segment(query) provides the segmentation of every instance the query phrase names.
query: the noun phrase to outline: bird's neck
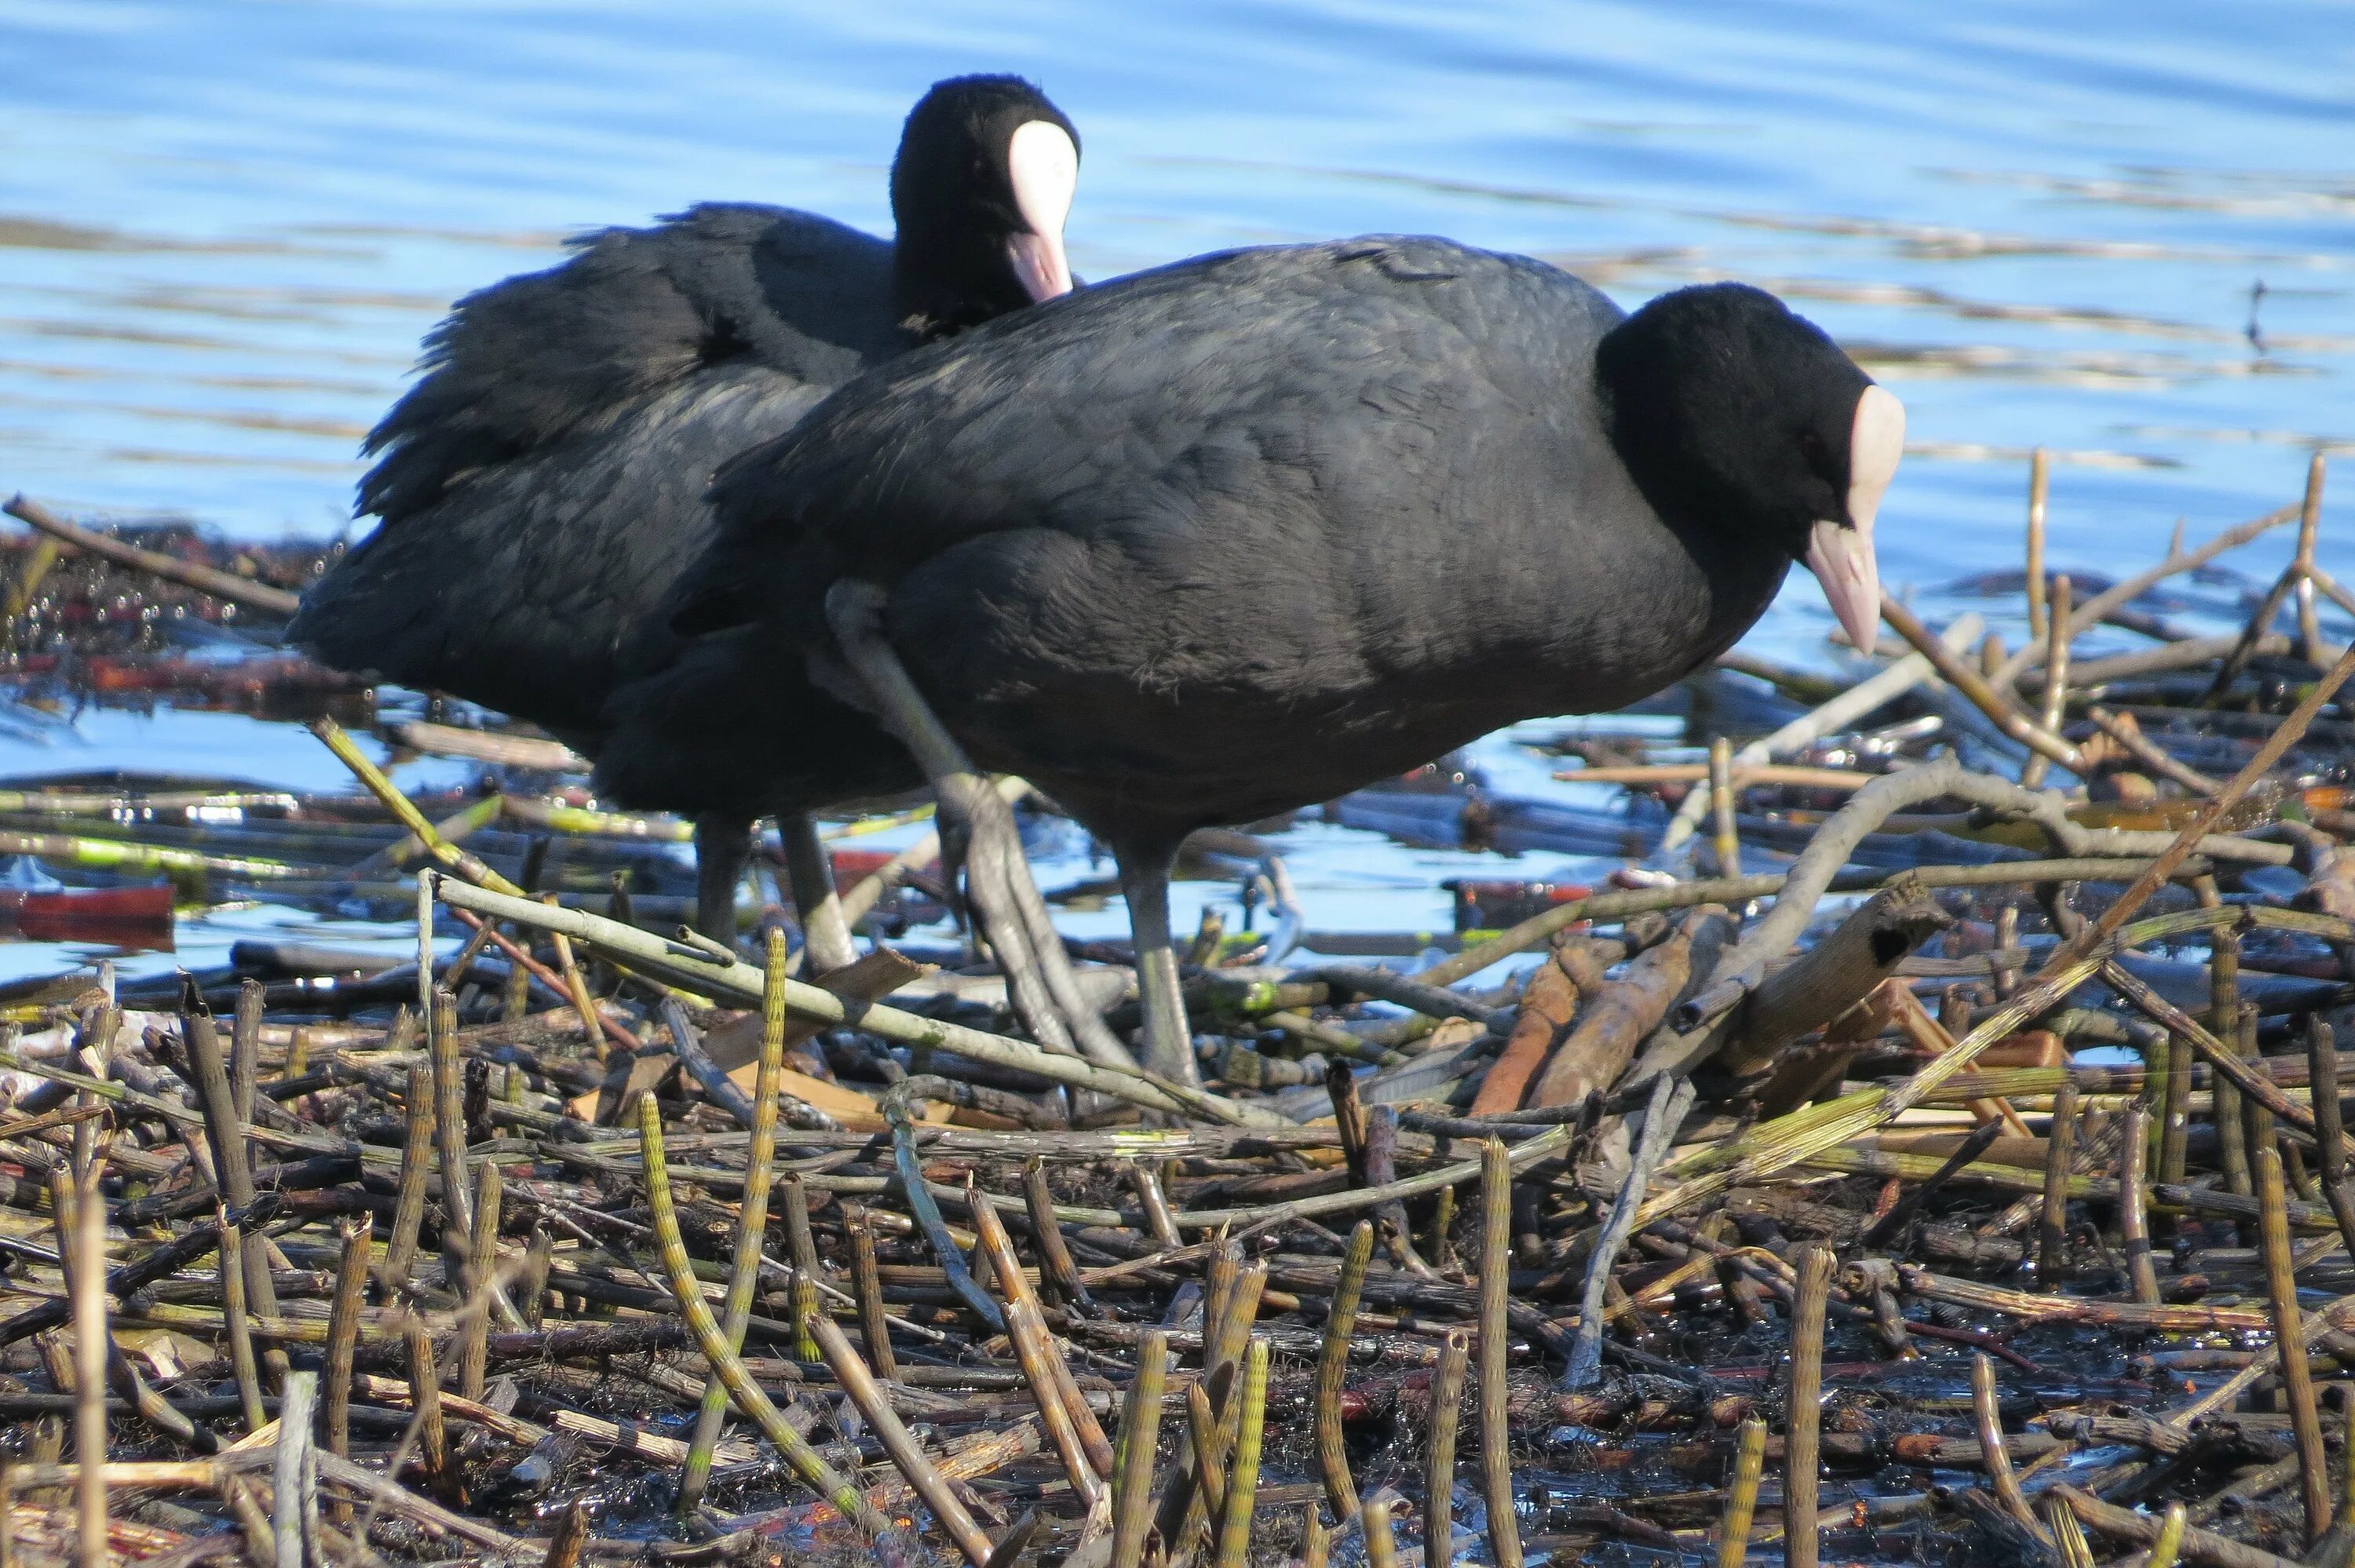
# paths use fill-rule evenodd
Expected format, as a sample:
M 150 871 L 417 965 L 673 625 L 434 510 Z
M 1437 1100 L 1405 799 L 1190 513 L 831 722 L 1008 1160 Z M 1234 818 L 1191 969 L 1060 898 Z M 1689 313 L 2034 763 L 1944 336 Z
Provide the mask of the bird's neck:
M 1029 302 L 1008 262 L 1003 241 L 978 235 L 946 235 L 921 228 L 902 230 L 893 252 L 893 285 L 896 319 L 922 342 L 955 334 Z

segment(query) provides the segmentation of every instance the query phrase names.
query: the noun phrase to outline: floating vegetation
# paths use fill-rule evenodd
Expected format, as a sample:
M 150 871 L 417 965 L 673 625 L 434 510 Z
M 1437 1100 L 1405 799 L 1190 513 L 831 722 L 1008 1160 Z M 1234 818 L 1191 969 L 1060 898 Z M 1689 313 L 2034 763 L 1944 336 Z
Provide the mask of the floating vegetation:
M 808 974 L 790 908 L 750 901 L 737 947 L 694 935 L 681 824 L 602 810 L 564 747 L 453 710 L 412 719 L 272 646 L 270 608 L 317 567 L 153 528 L 102 546 L 53 518 L 9 547 L 11 688 L 17 708 L 161 700 L 304 718 L 353 776 L 339 794 L 189 778 L 45 776 L 0 789 L 1 920 L 32 939 L 167 948 L 181 909 L 240 898 L 410 924 L 403 947 L 258 939 L 181 975 L 96 966 L 0 989 L 0 1489 L 12 1562 L 945 1562 L 1557 1561 L 1638 1552 L 1743 1560 L 2339 1564 L 2350 1541 L 2339 1367 L 2355 1363 L 2355 1222 L 2339 1044 L 2355 1024 L 2354 656 L 2325 633 L 2355 601 L 2314 559 L 2323 468 L 2301 501 L 2101 585 L 2048 574 L 2038 504 L 2022 572 L 1974 591 L 2025 594 L 2028 647 L 1886 606 L 1898 642 L 1838 680 L 1735 655 L 1660 703 L 1703 747 L 1577 727 L 1542 740 L 1572 789 L 1518 800 L 1447 762 L 1321 809 L 1406 841 L 1625 857 L 1610 882 L 1500 874 L 1457 882 L 1452 932 L 1317 931 L 1302 916 L 1272 833 L 1201 834 L 1190 863 L 1258 888 L 1267 929 L 1199 931 L 1184 974 L 1203 1089 L 1023 1039 L 996 970 L 959 937 L 936 842 L 867 849 L 862 827 L 922 832 L 922 807 L 832 829 L 836 873 L 868 950 L 847 969 Z M 2290 560 L 2221 637 L 2178 627 L 2169 583 L 2289 526 Z M 1117 1034 L 1141 1023 L 1124 946 L 1071 940 L 1083 989 Z M 403 794 L 342 726 L 373 723 L 396 753 L 465 759 L 475 783 Z M 252 646 L 191 658 L 185 627 Z M 2097 633 L 2141 645 L 2078 658 Z

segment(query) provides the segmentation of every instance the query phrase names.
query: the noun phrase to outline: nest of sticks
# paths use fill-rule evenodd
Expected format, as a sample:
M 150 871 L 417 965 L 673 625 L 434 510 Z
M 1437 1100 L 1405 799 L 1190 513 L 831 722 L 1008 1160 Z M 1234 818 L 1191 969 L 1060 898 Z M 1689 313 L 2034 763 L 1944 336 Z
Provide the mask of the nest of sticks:
M 327 717 L 313 726 L 354 769 L 351 796 L 246 801 L 229 836 L 216 793 L 49 788 L 0 799 L 0 826 L 67 877 L 94 885 L 165 872 L 296 902 L 404 901 L 419 958 L 352 968 L 287 947 L 162 985 L 97 975 L 13 991 L 0 1047 L 0 1414 L 11 1560 L 304 1563 L 886 1560 L 1007 1564 L 1575 1557 L 1607 1542 L 1737 1565 L 1750 1554 L 2270 1568 L 2345 1564 L 2355 1543 L 2343 1366 L 2355 1366 L 2355 1204 L 2339 1084 L 2355 984 L 2347 652 L 2323 639 L 2320 602 L 2355 603 L 2314 563 L 2320 462 L 2305 500 L 2081 599 L 2030 550 L 2032 643 L 2016 651 L 1888 609 L 1906 652 L 1843 683 L 1735 662 L 1805 709 L 1759 739 L 1678 760 L 1582 747 L 1574 780 L 1627 790 L 1617 810 L 1692 874 L 1461 894 L 1472 927 L 1413 973 L 1205 927 L 1186 979 L 1209 1082 L 1199 1090 L 1032 1044 L 969 954 L 883 940 L 849 969 L 804 976 L 781 919 L 747 952 L 687 935 L 645 850 L 678 835 L 553 793 L 575 760 L 534 737 L 409 726 L 402 737 L 502 768 L 500 789 L 464 801 L 404 798 Z M 2137 607 L 2157 584 L 2292 521 L 2296 550 L 2235 635 L 2182 635 Z M 952 901 L 919 851 L 882 858 L 847 901 L 879 938 Z M 1466 832 L 1515 832 L 1513 810 L 1436 777 L 1364 809 L 1451 810 Z M 1086 944 L 1114 1026 L 1134 1023 L 1116 951 Z M 2080 660 L 2074 645 L 2106 623 L 2150 645 Z M 1264 848 L 1231 834 L 1197 848 L 1248 863 Z

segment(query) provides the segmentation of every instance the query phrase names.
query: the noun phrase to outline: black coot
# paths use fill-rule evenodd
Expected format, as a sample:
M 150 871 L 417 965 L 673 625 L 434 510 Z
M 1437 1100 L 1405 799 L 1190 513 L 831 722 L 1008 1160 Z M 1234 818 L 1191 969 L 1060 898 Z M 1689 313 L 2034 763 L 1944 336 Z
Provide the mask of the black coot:
M 702 639 L 624 701 L 722 700 L 766 715 L 780 650 L 800 649 L 818 683 L 865 702 L 817 613 L 821 592 L 850 631 L 865 600 L 926 701 L 979 763 L 1039 781 L 1117 853 L 1146 981 L 1149 1065 L 1193 1075 L 1167 934 L 1167 871 L 1185 833 L 1327 800 L 1527 717 L 1614 708 L 1656 691 L 1728 648 L 1768 606 L 1795 559 L 1812 567 L 1852 636 L 1869 641 L 1879 604 L 1870 529 L 1902 450 L 1903 410 L 1816 328 L 1757 289 L 1721 284 L 1666 294 L 1628 317 L 1592 287 L 1548 265 L 1430 238 L 1377 238 L 1216 255 L 1111 282 L 908 356 L 845 387 L 792 433 L 737 461 L 714 487 L 721 535 L 685 584 L 674 625 Z
M 937 83 L 910 113 L 890 175 L 896 246 L 808 212 L 751 205 L 704 205 L 651 228 L 602 230 L 559 267 L 508 280 L 464 299 L 427 341 L 426 373 L 368 438 L 367 451 L 383 455 L 359 486 L 359 508 L 383 523 L 307 594 L 290 635 L 331 664 L 462 696 L 541 725 L 594 757 L 608 739 L 600 715 L 654 609 L 712 534 L 705 487 L 725 460 L 788 429 L 827 392 L 869 365 L 1071 288 L 1061 237 L 1078 172 L 1077 132 L 1037 88 L 1010 76 L 972 76 Z M 705 928 L 729 937 L 749 821 L 777 806 L 743 781 L 651 756 L 638 759 L 630 804 L 698 815 Z M 824 867 L 805 824 L 783 822 L 806 916 Z M 829 964 L 847 959 L 839 931 L 816 956 Z

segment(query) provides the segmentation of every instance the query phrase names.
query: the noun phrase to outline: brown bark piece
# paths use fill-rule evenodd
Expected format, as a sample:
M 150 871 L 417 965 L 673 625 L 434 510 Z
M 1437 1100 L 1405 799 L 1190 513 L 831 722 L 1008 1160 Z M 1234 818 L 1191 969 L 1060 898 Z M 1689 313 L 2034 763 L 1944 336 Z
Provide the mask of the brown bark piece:
M 1681 929 L 1666 941 L 1634 959 L 1620 980 L 1604 982 L 1582 1010 L 1575 1027 L 1555 1050 L 1528 1097 L 1531 1107 L 1552 1107 L 1573 1104 L 1614 1080 L 1644 1039 L 1657 1026 L 1690 979 L 1692 937 Z
M 1953 924 L 1917 877 L 1902 873 L 1859 907 L 1828 936 L 1790 965 L 1768 976 L 1744 1001 L 1735 1035 L 1718 1054 L 1717 1066 L 1738 1076 L 1765 1068 L 1784 1046 L 1846 1012 L 1893 974 L 1901 961 L 1930 936 Z
M 1757 1093 L 1761 1115 L 1771 1119 L 1838 1088 L 1860 1044 L 1880 1036 L 1912 998 L 1905 980 L 1892 975 L 1825 1027 L 1819 1043 L 1784 1051 L 1775 1060 L 1766 1082 Z
M 1583 989 L 1575 974 L 1579 969 L 1591 969 L 1593 981 L 1601 982 L 1602 967 L 1593 962 L 1586 938 L 1570 936 L 1557 940 L 1547 959 L 1532 971 L 1523 991 L 1519 1012 L 1506 1047 L 1487 1072 L 1469 1111 L 1476 1118 L 1519 1108 L 1529 1084 L 1571 1024 Z

